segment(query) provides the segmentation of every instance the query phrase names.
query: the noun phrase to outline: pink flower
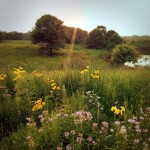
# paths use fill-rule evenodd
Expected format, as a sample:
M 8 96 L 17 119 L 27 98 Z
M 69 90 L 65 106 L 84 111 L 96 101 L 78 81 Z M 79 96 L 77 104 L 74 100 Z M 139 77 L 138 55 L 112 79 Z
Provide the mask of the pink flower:
M 115 123 L 114 121 L 115 125 L 120 125 L 121 124 L 120 121 L 115 121 Z
M 97 123 L 93 123 L 93 128 L 96 128 L 97 127 Z
M 71 144 L 69 144 L 66 146 L 66 150 L 71 150 L 72 149 Z
M 108 128 L 109 123 L 108 125 L 108 123 L 104 121 L 103 123 L 102 121 L 102 126 L 106 128 Z
M 92 141 L 92 137 L 90 135 L 87 139 L 87 141 L 91 142 Z
M 67 137 L 69 136 L 69 132 L 65 132 L 64 134 L 66 138 Z
M 57 150 L 62 150 L 62 147 L 57 147 Z
M 82 138 L 78 137 L 77 138 L 77 142 L 81 144 L 82 142 Z

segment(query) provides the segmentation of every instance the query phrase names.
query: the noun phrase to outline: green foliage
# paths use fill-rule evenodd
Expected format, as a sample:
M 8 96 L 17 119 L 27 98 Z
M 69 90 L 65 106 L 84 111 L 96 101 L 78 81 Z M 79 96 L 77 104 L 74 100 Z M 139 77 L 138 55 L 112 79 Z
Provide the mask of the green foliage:
M 2 66 L 0 69 L 0 74 L 5 74 L 7 75 L 5 79 L 0 81 L 0 129 L 0 150 L 35 150 L 62 149 L 91 149 L 95 150 L 104 149 L 134 149 L 138 150 L 150 148 L 149 138 L 150 124 L 149 120 L 150 118 L 150 97 L 149 93 L 150 85 L 149 67 L 145 68 L 137 67 L 133 69 L 117 67 L 118 68 L 110 68 L 109 62 L 106 62 L 102 59 L 104 54 L 108 54 L 108 51 L 86 50 L 82 49 L 81 45 L 73 48 L 77 50 L 71 52 L 71 56 L 66 54 L 69 48 L 63 51 L 64 55 L 49 59 L 45 57 L 34 56 L 34 52 L 35 47 L 29 42 L 24 43 L 23 41 L 18 44 L 16 40 L 10 44 L 6 43 L 9 41 L 5 41 L 1 44 L 0 55 L 0 59 Z M 14 81 L 13 78 L 15 78 L 10 71 L 14 67 L 22 66 L 22 64 L 26 71 L 23 75 L 23 77 Z M 114 114 L 110 109 L 114 103 L 118 109 L 120 105 L 125 107 L 125 112 L 121 115 Z M 43 108 L 36 111 L 32 109 L 39 97 L 45 104 Z M 68 64 L 71 66 L 76 66 L 65 70 L 58 70 L 58 66 L 61 65 L 66 61 L 66 58 L 70 60 Z M 50 67 L 55 62 L 59 62 L 57 66 Z M 31 72 L 36 67 L 37 71 Z M 4 61 L 8 57 L 7 62 Z M 49 66 L 45 67 L 46 63 Z
M 106 27 L 102 26 L 99 26 L 93 30 L 89 33 L 89 36 L 87 40 L 87 47 L 90 48 L 101 49 L 105 47 L 106 45 L 106 38 L 105 40 L 106 36 Z
M 53 51 L 59 48 L 64 47 L 64 36 L 65 38 L 64 31 L 63 22 L 54 16 L 46 14 L 47 15 L 44 15 L 36 21 L 35 27 L 32 32 L 32 40 L 34 44 L 39 44 L 40 49 L 40 53 L 42 54 L 51 55 Z
M 89 33 L 89 38 L 88 36 L 87 42 L 86 44 L 88 48 L 103 49 L 103 48 L 110 49 L 111 49 L 117 45 L 123 42 L 123 39 L 119 36 L 117 32 L 112 30 L 107 31 L 106 29 L 107 28 L 103 26 L 99 26 L 93 30 Z
M 3 40 L 3 35 L 0 29 L 0 44 Z
M 133 61 L 131 62 L 136 62 L 139 56 L 139 54 L 134 47 L 134 46 L 129 45 L 125 44 L 121 44 L 123 45 L 118 45 L 113 49 L 112 58 L 112 62 L 116 64 L 124 64 L 125 62 L 129 62 Z

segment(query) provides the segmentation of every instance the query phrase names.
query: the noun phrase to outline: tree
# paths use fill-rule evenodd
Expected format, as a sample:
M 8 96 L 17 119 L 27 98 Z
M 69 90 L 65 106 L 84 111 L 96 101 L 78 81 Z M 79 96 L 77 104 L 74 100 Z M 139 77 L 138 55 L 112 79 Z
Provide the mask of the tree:
M 106 45 L 106 38 L 105 40 L 106 36 L 106 27 L 102 26 L 97 26 L 97 28 L 96 28 L 89 33 L 89 36 L 87 40 L 87 44 L 86 42 L 88 48 L 92 48 L 99 49 L 104 48 Z
M 118 45 L 113 49 L 112 58 L 112 62 L 115 64 L 124 64 L 125 62 L 129 62 L 133 61 L 131 62 L 136 62 L 140 54 L 139 53 L 134 47 L 134 46 L 126 44 L 120 44 L 122 45 Z
M 89 38 L 88 36 L 87 42 L 86 44 L 88 48 L 103 49 L 101 48 L 111 49 L 115 47 L 117 45 L 123 43 L 123 40 L 122 39 L 116 31 L 112 30 L 107 31 L 106 29 L 107 28 L 103 26 L 99 26 L 93 30 L 89 33 Z
M 115 47 L 117 45 L 123 43 L 123 40 L 116 31 L 112 30 L 109 30 L 106 35 L 106 41 L 107 45 L 106 46 L 107 49 L 111 49 Z
M 3 34 L 0 29 L 0 44 L 3 40 Z
M 65 26 L 65 31 L 66 39 L 65 37 L 66 41 L 67 44 L 72 44 L 73 36 L 75 38 L 74 41 L 75 44 L 84 44 L 87 39 L 88 35 L 88 32 L 84 30 L 83 30 L 80 28 L 69 27 Z
M 56 50 L 64 46 L 64 42 L 65 42 L 64 38 L 65 38 L 64 30 L 63 21 L 60 20 L 54 16 L 47 14 L 45 15 L 44 15 L 36 21 L 35 26 L 35 27 L 32 32 L 31 37 L 32 35 L 32 42 L 35 44 L 39 44 L 40 49 L 40 53 L 43 54 L 52 55 L 54 49 L 55 50 Z

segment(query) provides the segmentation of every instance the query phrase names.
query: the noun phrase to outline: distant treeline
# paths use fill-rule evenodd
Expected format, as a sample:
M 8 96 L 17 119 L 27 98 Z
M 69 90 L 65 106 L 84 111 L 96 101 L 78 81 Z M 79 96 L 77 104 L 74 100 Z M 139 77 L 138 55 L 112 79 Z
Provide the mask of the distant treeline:
M 0 31 L 0 38 L 1 42 L 3 40 L 31 40 L 31 32 L 23 33 L 15 31 L 12 32 Z
M 123 36 L 122 38 L 127 41 L 135 41 L 146 40 L 150 40 L 150 36 L 148 35 L 139 36 L 137 35 L 133 35 L 131 36 Z

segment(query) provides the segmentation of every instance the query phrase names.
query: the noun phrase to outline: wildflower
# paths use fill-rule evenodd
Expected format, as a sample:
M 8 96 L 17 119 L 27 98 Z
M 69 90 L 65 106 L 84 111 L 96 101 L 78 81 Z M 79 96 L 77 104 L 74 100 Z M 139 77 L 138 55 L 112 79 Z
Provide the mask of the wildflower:
M 70 133 L 73 135 L 75 135 L 75 130 L 72 130 Z
M 64 135 L 66 137 L 70 136 L 69 135 L 69 132 L 65 132 Z
M 92 144 L 95 145 L 98 143 L 96 141 L 92 141 Z
M 42 124 L 44 122 L 45 118 L 41 118 L 40 121 Z
M 0 76 L 0 80 L 5 80 L 6 76 L 7 75 L 1 74 Z
M 138 133 L 141 133 L 141 129 L 136 129 L 137 134 Z
M 62 147 L 57 147 L 57 150 L 62 150 Z
M 114 129 L 110 128 L 110 132 L 113 133 L 114 131 Z
M 147 111 L 150 112 L 150 107 L 147 107 Z
M 32 111 L 34 111 L 42 109 L 44 105 L 45 107 L 46 103 L 42 101 L 41 97 L 39 100 L 35 101 L 35 105 L 32 107 Z
M 102 121 L 102 126 L 106 128 L 108 128 L 108 123 L 104 121 L 103 123 Z
M 99 69 L 95 69 L 95 74 L 99 74 Z
M 66 146 L 66 150 L 71 150 L 72 149 L 71 144 L 69 144 Z
M 135 139 L 134 142 L 136 144 L 137 144 L 141 141 L 139 139 Z
M 13 79 L 14 81 L 18 79 L 24 78 L 23 75 L 24 71 L 25 73 L 26 71 L 22 69 L 24 68 L 21 67 L 17 68 L 14 68 L 14 69 L 13 73 L 17 76 Z
M 93 123 L 93 128 L 96 128 L 97 127 L 97 123 Z
M 68 117 L 69 115 L 68 114 L 64 114 L 64 117 Z
M 114 104 L 111 108 L 111 112 L 112 111 L 115 113 L 113 114 L 120 115 L 118 114 L 122 115 L 125 111 L 125 107 L 123 106 L 122 106 L 118 109 Z
M 115 112 L 116 110 L 117 112 L 117 107 L 113 105 L 111 108 L 111 111 Z
M 31 121 L 31 117 L 27 117 L 26 120 L 30 122 Z
M 82 138 L 81 137 L 77 137 L 77 139 L 76 139 L 78 143 L 80 143 L 81 145 L 82 141 Z
M 48 121 L 51 122 L 52 122 L 53 119 L 52 118 L 48 118 Z
M 42 132 L 44 130 L 41 128 L 40 127 L 39 132 Z
M 135 123 L 135 120 L 133 119 L 128 119 L 128 123 L 132 123 L 131 124 Z
M 146 133 L 150 130 L 147 129 L 143 129 L 143 132 Z
M 114 121 L 115 125 L 120 125 L 121 124 L 120 121 L 115 121 L 115 123 Z
M 144 117 L 140 116 L 140 120 L 144 120 Z
M 120 133 L 122 134 L 126 134 L 127 131 L 125 126 L 121 126 Z
M 89 66 L 86 66 L 82 71 L 81 69 L 80 73 L 83 74 L 89 71 Z
M 92 141 L 92 137 L 90 135 L 87 139 L 87 141 L 91 142 Z

